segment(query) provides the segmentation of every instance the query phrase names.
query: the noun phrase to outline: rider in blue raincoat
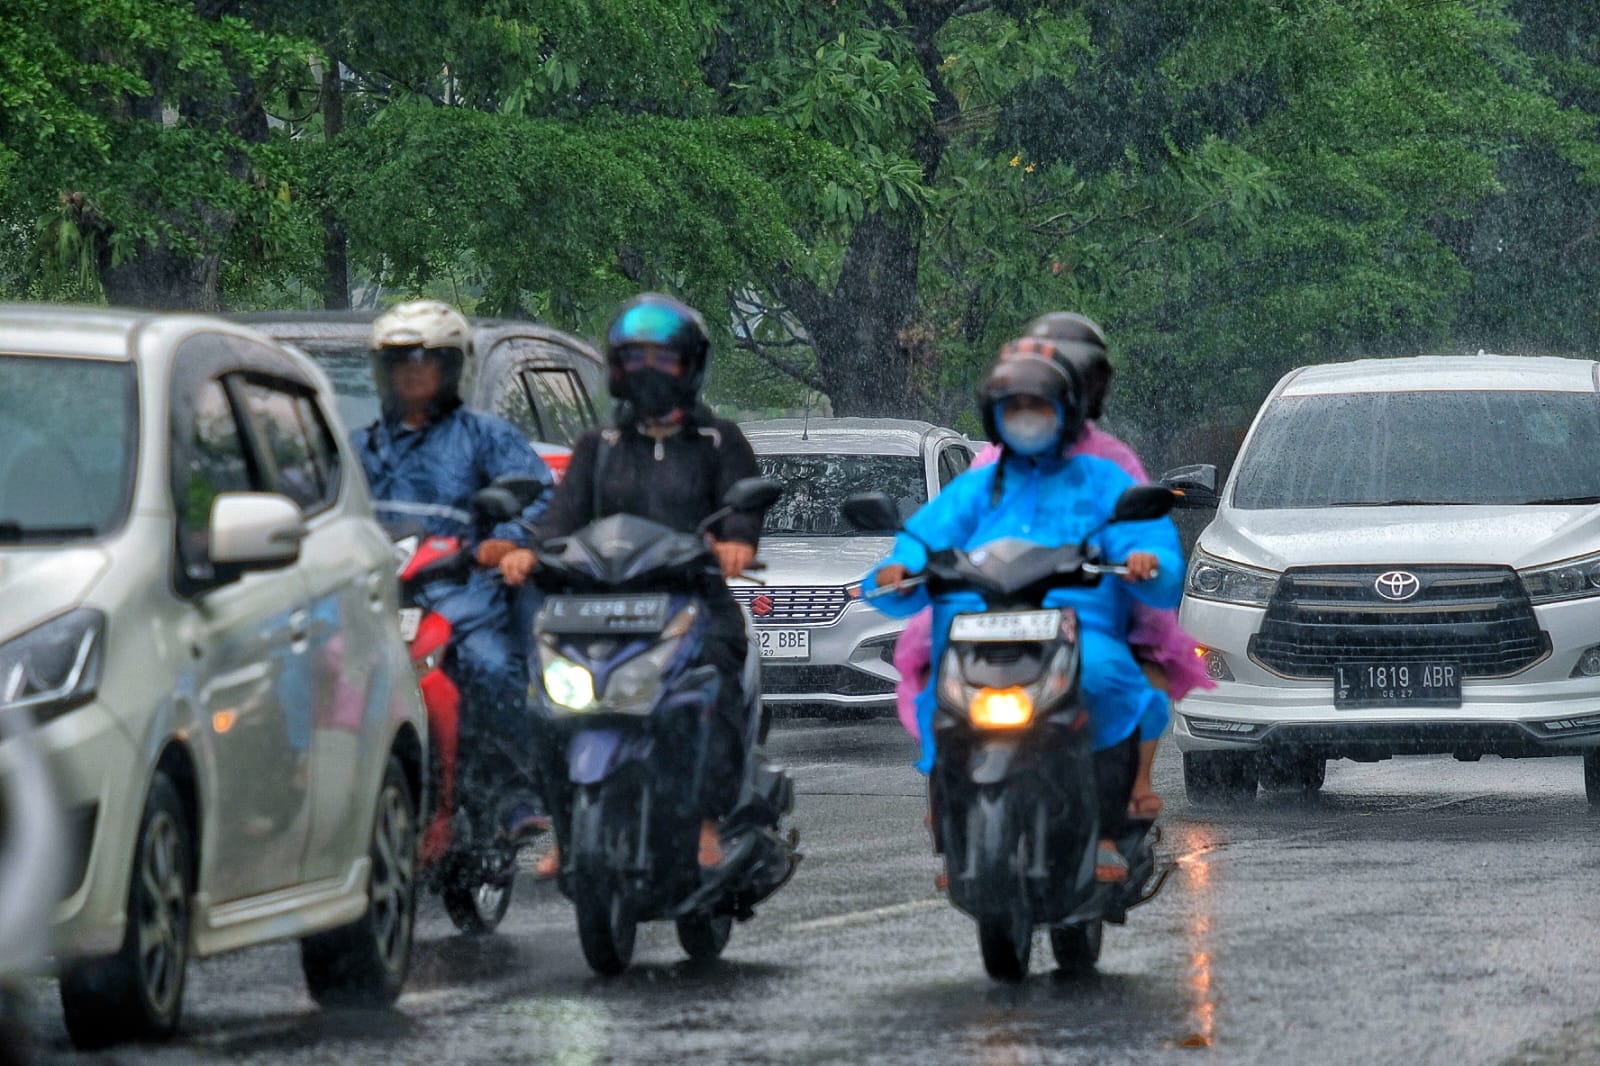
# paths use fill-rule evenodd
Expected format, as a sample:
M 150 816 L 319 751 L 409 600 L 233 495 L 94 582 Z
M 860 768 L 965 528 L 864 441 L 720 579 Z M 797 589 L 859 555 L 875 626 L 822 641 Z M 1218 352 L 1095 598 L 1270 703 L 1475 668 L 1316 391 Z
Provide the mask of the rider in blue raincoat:
M 1075 371 L 1044 339 L 1030 338 L 1008 345 L 984 383 L 981 401 L 987 430 L 1003 446 L 1000 462 L 963 473 L 907 521 L 905 529 L 933 549 L 958 548 L 968 551 L 1009 536 L 1055 547 L 1088 539 L 1106 561 L 1128 563 L 1131 573 L 1125 581 L 1107 578 L 1091 588 L 1064 588 L 1051 594 L 1047 606 L 1072 608 L 1077 614 L 1081 644 L 1082 688 L 1089 715 L 1092 750 L 1099 753 L 1125 748 L 1136 766 L 1135 733 L 1168 713 L 1165 695 L 1152 688 L 1126 643 L 1129 610 L 1134 599 L 1159 609 L 1176 607 L 1182 592 L 1183 561 L 1175 526 L 1167 519 L 1104 526 L 1122 492 L 1135 483 L 1115 462 L 1097 456 L 1061 454 L 1084 428 L 1083 392 Z M 872 588 L 894 587 L 926 566 L 928 547 L 903 533 L 889 556 L 868 580 Z M 958 612 L 983 609 L 981 597 L 967 593 L 933 602 L 933 663 L 940 663 L 951 618 Z M 922 752 L 918 768 L 927 774 L 933 766 L 935 697 L 932 680 L 917 698 Z M 871 601 L 888 615 L 909 617 L 931 603 L 925 588 L 916 585 L 900 596 L 880 596 Z M 1124 794 L 1116 804 L 1102 798 L 1102 822 L 1118 825 L 1128 802 Z
M 369 483 L 378 517 L 384 523 L 419 526 L 429 534 L 461 537 L 470 543 L 487 533 L 476 550 L 478 563 L 493 568 L 506 553 L 529 542 L 528 530 L 542 515 L 549 494 L 541 494 L 519 516 L 525 523 L 503 521 L 490 530 L 479 529 L 469 507 L 472 495 L 506 475 L 531 477 L 549 487 L 552 476 L 527 439 L 505 419 L 463 407 L 459 391 L 461 376 L 472 355 L 471 328 L 465 317 L 444 302 L 421 300 L 398 305 L 374 321 L 372 339 L 373 372 L 382 407 L 381 420 L 355 434 L 354 446 Z M 440 582 L 424 590 L 421 606 L 445 616 L 453 626 L 454 679 L 463 692 L 463 764 L 473 760 L 474 737 L 493 736 L 505 750 L 526 754 L 530 740 L 527 705 L 529 637 L 516 630 L 508 590 L 493 569 L 475 571 L 465 583 Z

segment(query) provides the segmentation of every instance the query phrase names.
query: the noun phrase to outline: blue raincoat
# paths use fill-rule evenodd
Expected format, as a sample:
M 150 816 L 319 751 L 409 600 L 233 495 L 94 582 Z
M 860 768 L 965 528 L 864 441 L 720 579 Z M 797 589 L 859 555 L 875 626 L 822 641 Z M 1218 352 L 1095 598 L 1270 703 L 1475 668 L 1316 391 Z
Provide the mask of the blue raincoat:
M 1109 517 L 1121 492 L 1136 483 L 1112 461 L 1091 455 L 1029 459 L 1007 454 L 1002 463 L 966 471 L 909 519 L 905 527 L 934 549 L 957 548 L 968 551 L 1000 538 L 1018 538 L 1049 546 L 1077 543 Z M 1109 575 L 1093 588 L 1064 589 L 1051 593 L 1045 605 L 1076 610 L 1081 642 L 1082 688 L 1090 715 L 1091 746 L 1096 750 L 1114 746 L 1167 713 L 1165 696 L 1151 687 L 1126 644 L 1129 608 L 1134 599 L 1159 609 L 1175 607 L 1181 596 L 1184 566 L 1175 526 L 1169 519 L 1110 525 L 1089 539 L 1108 561 L 1120 562 L 1140 550 L 1158 556 L 1159 577 L 1135 585 Z M 932 663 L 940 663 L 951 618 L 957 613 L 983 609 L 977 594 L 961 594 L 934 601 Z M 936 669 L 917 701 L 923 755 L 917 767 L 925 773 L 933 767 Z M 879 597 L 870 601 L 886 614 L 906 618 L 932 603 L 924 587 L 904 595 Z M 899 563 L 915 574 L 926 566 L 927 549 L 903 533 L 882 566 Z M 992 492 L 1003 463 L 1002 498 L 993 504 Z M 877 570 L 868 581 L 877 588 Z
M 501 418 L 459 406 L 437 422 L 415 431 L 397 421 L 383 420 L 355 433 L 353 442 L 381 520 L 419 522 L 429 535 L 458 536 L 475 545 L 482 534 L 526 546 L 531 536 L 517 521 L 502 522 L 489 531 L 476 530 L 469 499 L 496 479 L 507 475 L 532 476 L 550 487 L 552 479 L 547 467 L 521 432 Z M 516 630 L 508 590 L 492 571 L 475 570 L 466 584 L 436 583 L 423 591 L 421 606 L 439 613 L 452 622 L 458 684 L 480 688 L 498 705 L 520 708 L 525 704 L 529 647 L 525 634 Z M 531 525 L 540 520 L 549 498 L 548 490 L 524 510 L 521 518 Z

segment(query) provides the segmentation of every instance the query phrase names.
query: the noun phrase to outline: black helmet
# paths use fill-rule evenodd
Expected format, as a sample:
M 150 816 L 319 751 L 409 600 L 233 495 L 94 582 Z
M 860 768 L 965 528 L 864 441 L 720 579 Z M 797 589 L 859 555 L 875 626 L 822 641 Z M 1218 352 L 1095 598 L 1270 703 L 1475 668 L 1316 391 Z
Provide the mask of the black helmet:
M 1034 396 L 1058 407 L 1062 413 L 1062 425 L 1058 443 L 1076 440 L 1083 430 L 1085 420 L 1082 379 L 1076 367 L 1061 355 L 1053 343 L 1039 338 L 1025 337 L 1007 344 L 984 380 L 979 395 L 980 412 L 986 434 L 991 441 L 1001 442 L 995 411 L 997 403 L 1009 396 L 1024 395 Z
M 1082 315 L 1070 312 L 1053 312 L 1037 317 L 1025 327 L 1024 336 L 1043 338 L 1051 342 L 1063 358 L 1071 362 L 1083 379 L 1086 391 L 1086 418 L 1098 419 L 1102 416 L 1105 399 L 1113 371 L 1107 352 L 1108 344 L 1103 330 L 1092 320 Z
M 629 403 L 641 414 L 648 416 L 663 414 L 674 407 L 688 409 L 696 403 L 707 372 L 709 341 L 704 321 L 696 311 L 679 301 L 659 293 L 646 293 L 630 300 L 619 310 L 607 333 L 605 352 L 609 373 L 609 388 L 615 398 Z M 683 372 L 668 390 L 670 402 L 665 410 L 650 410 L 664 400 L 661 396 L 643 397 L 630 384 L 641 374 L 659 371 L 626 372 L 623 365 L 623 354 L 631 345 L 657 345 L 677 351 L 683 361 Z

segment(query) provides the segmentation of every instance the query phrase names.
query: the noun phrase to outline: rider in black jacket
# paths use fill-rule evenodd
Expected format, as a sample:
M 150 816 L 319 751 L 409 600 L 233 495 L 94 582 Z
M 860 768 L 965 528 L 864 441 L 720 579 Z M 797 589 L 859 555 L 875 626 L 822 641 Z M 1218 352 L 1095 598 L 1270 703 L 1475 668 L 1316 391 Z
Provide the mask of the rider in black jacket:
M 709 343 L 702 317 L 679 301 L 648 293 L 625 304 L 608 331 L 606 350 L 611 393 L 620 403 L 614 427 L 589 431 L 577 443 L 570 465 L 537 529 L 540 540 L 567 535 L 596 519 L 619 513 L 638 515 L 684 532 L 693 532 L 704 518 L 719 508 L 726 490 L 737 480 L 760 475 L 752 448 L 735 424 L 715 416 L 698 401 L 709 359 Z M 746 707 L 740 681 L 748 645 L 743 614 L 724 582 L 714 582 L 707 595 L 709 631 L 705 655 L 722 679 L 707 761 L 699 852 L 700 864 L 713 867 L 722 860 L 716 821 L 734 806 L 742 773 Z M 724 579 L 740 574 L 753 562 L 763 515 L 738 512 L 721 520 L 710 533 Z M 537 560 L 532 550 L 518 549 L 505 556 L 499 565 L 508 584 L 525 582 Z M 552 763 L 544 770 L 546 799 L 554 812 L 565 808 L 566 779 Z M 540 860 L 540 875 L 553 875 L 560 867 L 554 851 Z

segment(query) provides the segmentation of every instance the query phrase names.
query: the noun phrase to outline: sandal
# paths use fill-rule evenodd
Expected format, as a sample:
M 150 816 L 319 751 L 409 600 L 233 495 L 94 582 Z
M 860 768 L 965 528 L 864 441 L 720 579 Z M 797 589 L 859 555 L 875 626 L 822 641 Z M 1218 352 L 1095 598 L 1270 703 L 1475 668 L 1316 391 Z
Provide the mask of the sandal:
M 553 846 L 538 858 L 534 867 L 534 875 L 537 880 L 550 880 L 558 877 L 561 871 L 561 858 L 559 846 Z
M 1102 883 L 1119 883 L 1125 881 L 1130 873 L 1127 861 L 1111 842 L 1103 841 L 1097 847 L 1095 863 L 1095 881 Z

